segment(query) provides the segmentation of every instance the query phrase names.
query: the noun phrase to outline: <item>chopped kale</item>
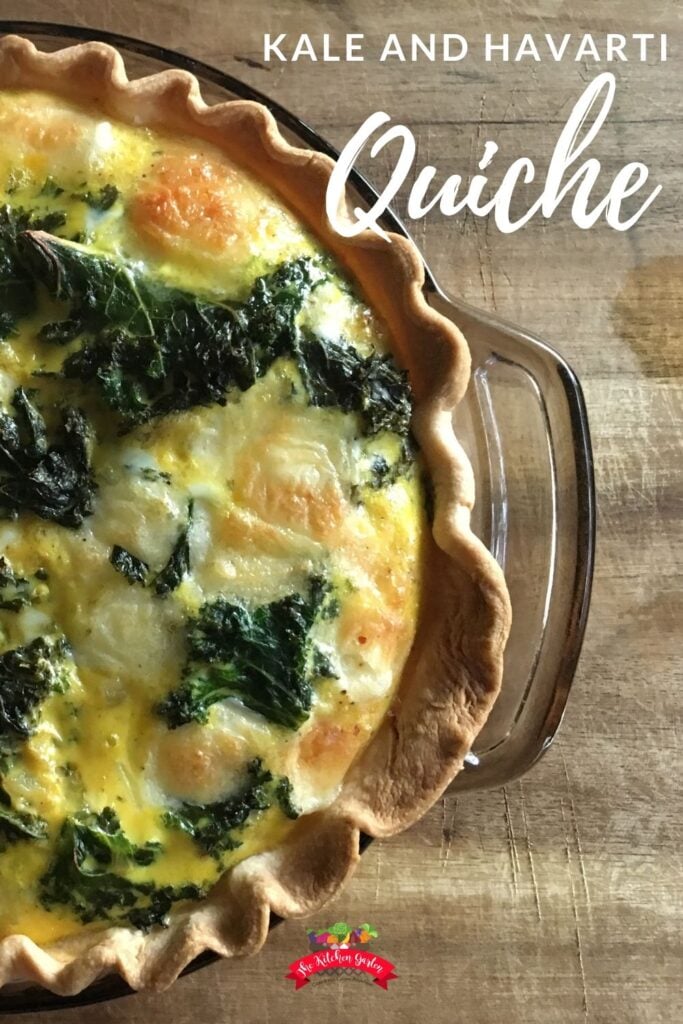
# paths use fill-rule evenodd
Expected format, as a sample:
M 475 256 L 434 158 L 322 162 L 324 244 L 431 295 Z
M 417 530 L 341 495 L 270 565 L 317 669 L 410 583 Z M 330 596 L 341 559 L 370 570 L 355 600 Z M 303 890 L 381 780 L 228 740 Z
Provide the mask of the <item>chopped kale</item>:
M 379 490 L 395 483 L 400 478 L 409 476 L 413 469 L 417 452 L 417 447 L 412 435 L 408 433 L 401 441 L 400 450 L 398 456 L 390 462 L 383 454 L 375 453 L 370 453 L 368 476 L 363 485 L 375 490 Z
M 34 214 L 31 223 L 31 230 L 41 230 L 47 232 L 53 233 L 60 228 L 64 227 L 67 221 L 67 216 L 65 212 L 61 211 L 51 211 L 40 214 Z
M 230 602 L 222 597 L 204 605 L 196 618 L 190 620 L 188 632 L 188 661 L 180 687 L 169 694 L 156 708 L 172 729 L 192 721 L 206 722 L 211 705 L 230 697 L 237 697 L 247 706 L 269 720 L 289 729 L 297 729 L 309 715 L 313 695 L 310 666 L 311 643 L 310 630 L 315 620 L 324 613 L 329 590 L 319 578 L 313 578 L 307 598 L 296 592 L 274 602 L 251 609 L 241 602 Z
M 32 227 L 37 228 L 45 225 L 30 212 L 20 207 L 13 209 L 5 204 L 0 207 L 0 341 L 17 332 L 18 321 L 35 310 L 37 303 L 37 295 L 35 283 L 32 276 L 19 258 L 17 246 L 17 238 L 20 233 Z
M 384 456 L 380 455 L 373 455 L 371 462 L 370 486 L 374 489 L 380 489 L 388 483 L 391 477 L 391 466 Z
M 133 843 L 123 833 L 118 817 L 113 809 L 107 807 L 100 813 L 85 811 L 65 820 L 60 831 L 53 860 L 39 883 L 40 900 L 47 910 L 59 905 L 68 907 L 84 923 L 99 919 L 119 924 L 129 923 L 145 931 L 154 925 L 164 925 L 173 903 L 179 900 L 202 898 L 203 892 L 198 886 L 192 885 L 158 887 L 152 882 L 135 882 L 121 873 L 133 865 L 150 865 L 162 848 L 158 842 L 149 842 L 140 846 Z
M 141 478 L 151 482 L 161 481 L 170 485 L 172 481 L 172 477 L 168 472 L 162 471 L 150 466 L 134 466 L 129 464 L 125 464 L 125 468 L 132 473 L 137 473 Z
M 408 434 L 410 424 L 411 404 L 407 374 L 399 369 L 390 355 L 371 354 L 365 358 L 351 344 L 310 335 L 302 340 L 298 352 L 298 363 L 311 403 L 316 406 L 341 408 L 344 412 L 355 412 L 361 415 L 365 433 L 373 435 L 385 430 L 404 436 Z
M 22 741 L 26 737 L 21 737 L 13 730 L 9 730 L 5 732 L 0 731 L 0 779 L 9 772 L 19 749 Z
M 77 527 L 92 512 L 95 484 L 90 465 L 90 432 L 84 415 L 79 409 L 67 408 L 62 412 L 62 422 L 53 444 L 48 446 L 45 423 L 39 411 L 22 388 L 17 388 L 13 396 L 14 417 L 0 411 L 0 518 L 15 518 L 22 511 L 30 511 L 44 519 L 69 527 Z
M 0 654 L 0 742 L 4 737 L 10 741 L 25 739 L 33 732 L 40 704 L 53 692 L 63 692 L 68 689 L 72 667 L 70 647 L 63 636 L 47 637 L 37 638 L 25 645 Z
M 4 556 L 0 556 L 0 609 L 17 612 L 34 602 L 37 598 L 37 588 L 42 585 L 47 575 L 44 570 L 38 569 L 31 580 L 17 575 L 8 561 Z
M 28 210 L 21 206 L 12 207 L 4 203 L 0 208 L 0 234 L 4 243 L 16 243 L 18 236 L 22 233 L 28 231 L 42 231 L 49 232 L 64 225 L 68 219 L 65 211 L 44 211 Z
M 110 562 L 117 571 L 127 578 L 130 584 L 139 583 L 145 585 L 149 568 L 148 564 L 135 556 L 119 545 L 114 545 L 110 554 Z
M 254 283 L 250 296 L 238 313 L 246 338 L 264 353 L 270 353 L 269 363 L 275 356 L 291 354 L 297 335 L 295 320 L 312 288 L 324 278 L 319 266 L 311 260 L 300 258 L 283 264 L 272 274 L 258 278 Z
M 79 834 L 82 847 L 93 864 L 115 868 L 123 866 L 129 863 L 146 866 L 153 863 L 161 849 L 161 844 L 157 842 L 148 842 L 142 845 L 133 844 L 123 833 L 118 816 L 111 807 L 105 807 L 99 814 L 87 813 L 80 817 L 75 826 Z M 87 866 L 85 859 L 82 864 Z
M 156 577 L 154 584 L 154 589 L 159 596 L 165 596 L 180 585 L 183 579 L 190 571 L 190 556 L 189 535 L 192 522 L 193 504 L 191 500 L 188 507 L 188 518 L 177 539 L 168 561 Z
M 300 813 L 293 801 L 293 789 L 291 781 L 286 777 L 282 776 L 277 781 L 274 788 L 274 796 L 284 815 L 293 820 L 297 819 Z
M 0 556 L 0 609 L 16 612 L 31 603 L 31 590 L 29 580 L 16 574 L 7 560 L 4 556 Z
M 247 764 L 246 777 L 242 786 L 236 794 L 224 800 L 205 805 L 183 803 L 180 808 L 166 813 L 164 820 L 168 826 L 178 828 L 191 836 L 203 852 L 218 859 L 226 852 L 237 848 L 242 844 L 236 833 L 243 829 L 252 813 L 264 810 L 271 806 L 278 790 L 284 780 L 276 781 L 270 772 L 263 768 L 261 760 L 257 758 Z M 288 790 L 282 789 L 282 796 L 291 810 L 291 785 Z
M 365 361 L 362 372 L 362 382 L 360 390 L 360 408 L 368 434 L 376 434 L 382 431 L 392 431 L 402 436 L 407 436 L 410 427 L 411 407 L 410 390 L 406 373 L 398 369 L 391 356 L 370 355 Z
M 319 594 L 320 602 L 318 615 L 321 620 L 327 620 L 335 618 L 339 615 L 341 608 L 341 603 L 339 597 L 334 594 L 328 584 L 319 577 L 317 577 L 319 589 Z
M 82 789 L 83 785 L 81 775 L 77 765 L 72 762 L 64 762 L 63 764 L 59 765 L 57 769 L 62 776 L 78 786 Z
M 33 461 L 41 460 L 46 454 L 48 450 L 46 426 L 42 416 L 36 407 L 31 402 L 28 395 L 23 388 L 19 387 L 14 392 L 12 403 L 15 413 L 15 420 L 19 433 L 23 438 L 23 453 L 26 459 Z
M 230 388 L 248 389 L 277 356 L 294 347 L 295 318 L 309 291 L 316 273 L 313 261 L 301 259 L 285 264 L 272 274 L 258 280 L 245 304 L 211 303 L 150 278 L 137 269 L 40 232 L 27 232 L 22 237 L 20 245 L 25 271 L 68 307 L 66 319 L 42 328 L 41 338 L 63 344 L 83 335 L 83 346 L 68 356 L 62 367 L 65 376 L 96 385 L 109 405 L 120 414 L 126 428 L 156 416 L 203 404 L 224 403 Z
M 206 890 L 195 884 L 188 883 L 178 886 L 167 885 L 159 887 L 149 884 L 141 884 L 137 886 L 140 896 L 144 898 L 125 915 L 127 920 L 133 927 L 147 933 L 154 927 L 168 927 L 170 912 L 174 904 L 183 901 L 202 899 L 206 894 Z
M 22 744 L 34 731 L 41 703 L 54 692 L 65 692 L 69 685 L 72 666 L 69 647 L 64 637 L 39 637 L 26 645 L 3 653 L 0 657 L 0 782 L 9 770 Z M 45 838 L 48 826 L 39 816 L 13 808 L 10 796 L 0 783 L 0 850 L 9 844 L 23 839 L 32 840 Z
M 97 192 L 88 191 L 74 194 L 73 198 L 80 199 L 92 208 L 103 212 L 108 210 L 114 205 L 120 194 L 118 189 L 114 184 L 107 183 Z
M 17 811 L 12 808 L 11 800 L 4 788 L 0 784 L 0 852 L 10 844 L 22 840 L 34 840 L 46 838 L 47 830 L 47 823 L 37 815 L 25 812 Z
M 60 187 L 52 176 L 47 176 L 45 181 L 38 195 L 54 198 L 58 197 L 64 193 L 64 188 Z
M 26 270 L 68 308 L 65 319 L 43 326 L 41 339 L 62 345 L 82 336 L 82 346 L 65 358 L 63 374 L 96 385 L 127 428 L 156 416 L 202 404 L 224 403 L 231 388 L 248 389 L 280 355 L 296 359 L 312 404 L 358 413 L 365 433 L 374 434 L 387 430 L 407 436 L 411 409 L 407 376 L 388 355 L 362 356 L 352 345 L 307 334 L 303 339 L 296 320 L 310 291 L 326 277 L 319 260 L 298 258 L 257 279 L 244 303 L 211 303 L 158 282 L 131 266 L 40 232 L 27 231 L 18 243 Z
M 312 649 L 310 662 L 311 666 L 311 676 L 315 678 L 320 678 L 337 679 L 339 676 L 333 664 L 330 653 L 319 644 L 316 643 L 312 645 Z
M 130 584 L 139 583 L 146 587 L 151 582 L 157 595 L 164 597 L 179 586 L 183 579 L 190 571 L 190 555 L 189 536 L 192 520 L 193 504 L 191 500 L 188 506 L 188 518 L 181 530 L 166 564 L 157 574 L 150 579 L 150 568 L 148 564 L 119 545 L 114 545 L 110 555 L 110 561 L 114 568 L 128 579 Z
M 80 322 L 76 320 L 68 318 L 62 321 L 49 322 L 41 327 L 38 336 L 40 340 L 52 344 L 62 346 L 67 345 L 77 337 L 81 332 L 82 326 Z
M 19 252 L 20 245 L 19 239 L 26 231 L 53 232 L 66 225 L 67 217 L 63 211 L 43 212 L 28 210 L 21 206 L 13 207 L 3 203 L 0 207 L 0 307 L 4 312 L 12 314 L 17 319 L 33 312 L 37 304 L 35 281 Z

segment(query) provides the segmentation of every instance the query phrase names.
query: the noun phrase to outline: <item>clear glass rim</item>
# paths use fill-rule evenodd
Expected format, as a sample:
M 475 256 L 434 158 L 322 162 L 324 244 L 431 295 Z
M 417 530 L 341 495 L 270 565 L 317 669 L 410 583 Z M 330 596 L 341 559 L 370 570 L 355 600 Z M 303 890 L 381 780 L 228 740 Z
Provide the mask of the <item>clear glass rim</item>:
M 534 348 L 554 363 L 566 398 L 570 419 L 577 485 L 577 562 L 573 585 L 570 617 L 572 628 L 567 634 L 553 701 L 545 718 L 539 744 L 527 751 L 517 768 L 516 775 L 520 775 L 532 767 L 549 747 L 561 723 L 583 640 L 590 602 L 595 550 L 595 490 L 592 452 L 586 406 L 578 377 L 566 360 L 548 343 L 500 318 L 444 294 L 425 262 L 425 295 L 439 296 L 456 312 L 461 311 L 493 328 L 512 334 L 522 343 Z M 74 43 L 96 41 L 185 70 L 226 89 L 236 96 L 261 103 L 269 109 L 279 122 L 311 147 L 336 159 L 339 152 L 305 122 L 269 97 L 226 72 L 174 50 L 119 33 L 68 24 L 28 20 L 0 19 L 0 34 L 37 35 L 67 39 Z M 122 978 L 111 974 L 77 995 L 65 997 L 34 987 L 21 992 L 0 995 L 0 1013 L 23 1013 L 82 1007 L 135 994 Z M 358 193 L 370 206 L 378 199 L 377 192 L 361 173 L 354 168 L 348 178 Z M 410 237 L 403 223 L 390 209 L 379 220 L 385 229 Z M 187 966 L 182 975 L 190 974 L 221 959 L 208 950 Z M 371 836 L 361 835 L 361 853 L 372 841 Z M 271 928 L 282 920 L 272 914 Z

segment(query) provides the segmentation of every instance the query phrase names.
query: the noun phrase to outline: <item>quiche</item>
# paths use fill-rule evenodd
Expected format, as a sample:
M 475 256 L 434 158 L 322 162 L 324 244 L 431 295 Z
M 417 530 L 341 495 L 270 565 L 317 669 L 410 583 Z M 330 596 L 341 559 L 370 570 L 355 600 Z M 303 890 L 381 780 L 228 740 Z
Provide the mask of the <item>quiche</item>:
M 336 892 L 359 859 L 359 832 L 385 837 L 418 820 L 460 769 L 499 689 L 510 608 L 501 571 L 468 526 L 474 491 L 471 469 L 452 431 L 452 410 L 467 385 L 470 359 L 461 334 L 425 304 L 420 256 L 406 239 L 336 236 L 322 212 L 331 161 L 287 144 L 265 107 L 241 100 L 207 107 L 192 76 L 174 70 L 129 83 L 118 52 L 95 42 L 46 55 L 16 36 L 0 42 L 0 985 L 37 982 L 61 994 L 78 992 L 102 974 L 118 971 L 135 988 L 163 988 L 205 948 L 227 956 L 255 952 L 266 938 L 270 912 L 285 916 L 308 914 Z

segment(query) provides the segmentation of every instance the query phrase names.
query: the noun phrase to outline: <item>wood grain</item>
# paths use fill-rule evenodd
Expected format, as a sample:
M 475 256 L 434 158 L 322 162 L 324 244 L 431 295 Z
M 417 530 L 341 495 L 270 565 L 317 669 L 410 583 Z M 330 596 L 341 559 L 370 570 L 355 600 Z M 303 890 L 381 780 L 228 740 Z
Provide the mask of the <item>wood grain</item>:
M 523 153 L 546 165 L 563 120 L 595 68 L 585 64 L 488 65 L 474 58 L 461 65 L 309 64 L 259 67 L 263 32 L 364 32 L 369 47 L 389 32 L 457 31 L 473 39 L 485 32 L 669 32 L 671 59 L 666 65 L 620 65 L 616 106 L 596 148 L 608 175 L 632 158 L 645 160 L 663 193 L 638 226 L 622 236 L 603 226 L 581 233 L 564 213 L 506 237 L 482 219 L 430 217 L 413 225 L 416 240 L 445 288 L 542 334 L 563 352 L 582 377 L 591 418 L 599 494 L 599 544 L 593 604 L 584 651 L 560 739 L 526 778 L 500 790 L 443 799 L 418 826 L 393 841 L 371 846 L 352 885 L 324 913 L 324 919 L 371 920 L 381 933 L 378 951 L 396 963 L 399 976 L 387 993 L 358 984 L 334 982 L 295 993 L 283 977 L 289 961 L 305 952 L 304 924 L 293 920 L 276 929 L 262 955 L 250 961 L 219 964 L 181 982 L 170 992 L 61 1014 L 65 1022 L 267 1022 L 347 1019 L 436 1024 L 671 1024 L 682 1019 L 681 953 L 683 814 L 680 794 L 681 674 L 681 439 L 683 336 L 683 258 L 678 230 L 683 180 L 683 138 L 680 101 L 683 6 L 622 0 L 608 5 L 532 0 L 515 5 L 494 0 L 459 6 L 428 0 L 417 13 L 413 4 L 285 0 L 279 4 L 246 0 L 101 0 L 2 0 L 1 17 L 42 18 L 117 30 L 180 49 L 230 71 L 284 103 L 338 145 L 372 112 L 382 108 L 411 127 L 419 140 L 419 166 L 431 162 L 443 173 L 472 174 L 487 138 L 500 143 L 500 168 Z M 365 167 L 377 183 L 389 169 L 385 158 Z

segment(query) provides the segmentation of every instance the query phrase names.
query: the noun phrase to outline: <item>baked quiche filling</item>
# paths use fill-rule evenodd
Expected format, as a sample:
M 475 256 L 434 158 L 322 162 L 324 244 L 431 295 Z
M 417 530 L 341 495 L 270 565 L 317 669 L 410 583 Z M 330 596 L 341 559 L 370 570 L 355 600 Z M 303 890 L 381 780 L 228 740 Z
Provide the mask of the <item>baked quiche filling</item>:
M 208 144 L 109 120 L 44 93 L 8 90 L 0 95 L 0 619 L 0 937 L 21 932 L 44 944 L 87 926 L 122 924 L 145 930 L 165 923 L 174 905 L 201 897 L 223 872 L 246 856 L 281 843 L 297 817 L 331 804 L 346 772 L 388 708 L 413 638 L 417 616 L 424 501 L 410 426 L 410 398 L 406 376 L 392 359 L 384 327 L 330 257 L 271 193 Z

